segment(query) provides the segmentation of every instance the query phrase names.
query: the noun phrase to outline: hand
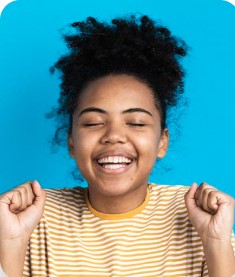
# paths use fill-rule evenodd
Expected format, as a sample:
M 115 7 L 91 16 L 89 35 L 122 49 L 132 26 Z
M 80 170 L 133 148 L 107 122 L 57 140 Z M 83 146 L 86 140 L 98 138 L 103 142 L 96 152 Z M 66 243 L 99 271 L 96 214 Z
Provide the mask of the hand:
M 188 212 L 189 218 L 191 222 L 200 236 L 203 242 L 207 241 L 211 239 L 214 240 L 214 239 L 222 241 L 230 241 L 234 222 L 234 199 L 230 196 L 203 182 L 199 187 L 195 182 L 193 184 L 185 196 L 185 201 Z
M 27 240 L 29 239 L 33 231 L 39 222 L 43 213 L 44 207 L 45 206 L 46 192 L 42 189 L 37 181 L 28 182 L 21 185 L 10 191 L 0 195 L 0 239 L 3 240 L 26 239 Z

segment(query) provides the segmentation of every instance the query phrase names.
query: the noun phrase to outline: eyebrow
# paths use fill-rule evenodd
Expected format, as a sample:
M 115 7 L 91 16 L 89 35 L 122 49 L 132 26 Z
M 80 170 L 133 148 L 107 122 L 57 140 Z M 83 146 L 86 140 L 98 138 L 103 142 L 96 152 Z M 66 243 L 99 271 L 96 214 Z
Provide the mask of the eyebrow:
M 90 107 L 86 108 L 79 113 L 79 117 L 84 114 L 86 113 L 93 112 L 104 114 L 107 114 L 107 111 L 104 110 L 96 107 Z M 148 111 L 142 108 L 132 108 L 122 111 L 122 114 L 133 113 L 137 112 L 141 112 L 149 115 L 152 117 L 152 114 Z
M 145 113 L 151 116 L 153 115 L 148 111 L 142 108 L 131 108 L 126 110 L 125 110 L 122 112 L 123 114 L 130 113 L 140 112 Z
M 105 114 L 106 114 L 108 113 L 104 110 L 99 108 L 93 107 L 89 107 L 83 110 L 79 113 L 79 117 L 84 114 L 86 113 L 93 112 Z

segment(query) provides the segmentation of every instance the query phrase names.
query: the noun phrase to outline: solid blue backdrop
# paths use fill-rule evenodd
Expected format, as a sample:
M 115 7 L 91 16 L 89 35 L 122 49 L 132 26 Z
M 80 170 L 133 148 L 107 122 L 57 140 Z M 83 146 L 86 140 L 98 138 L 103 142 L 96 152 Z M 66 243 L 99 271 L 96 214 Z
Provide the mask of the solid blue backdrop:
M 133 13 L 147 14 L 172 30 L 172 33 L 183 38 L 191 48 L 189 55 L 184 62 L 187 73 L 186 79 L 185 94 L 188 98 L 189 102 L 181 118 L 178 130 L 172 125 L 170 131 L 177 140 L 171 143 L 167 157 L 154 170 L 150 180 L 156 183 L 191 185 L 192 181 L 200 182 L 205 181 L 230 194 L 235 196 L 234 184 L 235 128 L 234 118 L 235 84 L 234 80 L 235 66 L 235 7 L 230 3 L 220 0 L 163 0 L 138 0 L 112 1 L 46 0 L 20 0 L 10 3 L 3 11 L 0 20 L 0 124 L 1 128 L 0 139 L 0 193 L 8 190 L 28 180 L 37 179 L 44 188 L 56 188 L 77 186 L 78 182 L 74 181 L 70 173 L 76 164 L 70 159 L 66 149 L 62 149 L 53 155 L 49 142 L 55 129 L 54 123 L 43 116 L 56 104 L 59 91 L 59 81 L 57 76 L 50 76 L 49 67 L 67 50 L 61 38 L 62 32 L 67 30 L 68 24 L 92 16 L 105 20 Z

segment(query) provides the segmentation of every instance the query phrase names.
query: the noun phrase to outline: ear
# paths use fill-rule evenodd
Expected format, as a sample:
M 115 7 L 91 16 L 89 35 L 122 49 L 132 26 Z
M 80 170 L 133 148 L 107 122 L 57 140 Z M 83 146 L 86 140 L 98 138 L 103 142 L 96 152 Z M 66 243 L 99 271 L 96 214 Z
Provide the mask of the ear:
M 74 154 L 74 146 L 71 132 L 68 136 L 68 145 L 70 157 L 74 158 L 75 157 Z
M 169 139 L 169 134 L 168 129 L 164 129 L 162 133 L 158 148 L 157 157 L 158 158 L 163 158 L 166 154 L 168 149 Z

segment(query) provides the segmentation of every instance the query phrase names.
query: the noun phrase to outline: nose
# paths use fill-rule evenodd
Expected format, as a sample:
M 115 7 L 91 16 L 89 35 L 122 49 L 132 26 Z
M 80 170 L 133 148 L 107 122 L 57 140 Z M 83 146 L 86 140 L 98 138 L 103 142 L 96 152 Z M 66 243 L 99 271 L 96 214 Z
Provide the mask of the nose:
M 114 123 L 110 123 L 107 127 L 106 130 L 101 139 L 101 143 L 104 144 L 108 144 L 125 143 L 127 140 L 127 138 L 125 130 L 123 126 L 121 126 L 121 124 Z

